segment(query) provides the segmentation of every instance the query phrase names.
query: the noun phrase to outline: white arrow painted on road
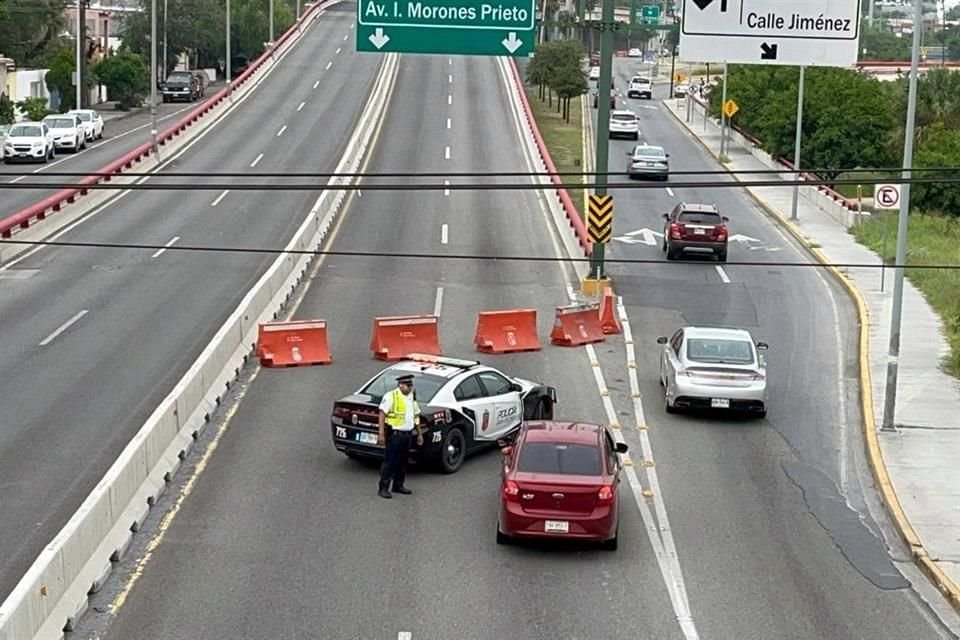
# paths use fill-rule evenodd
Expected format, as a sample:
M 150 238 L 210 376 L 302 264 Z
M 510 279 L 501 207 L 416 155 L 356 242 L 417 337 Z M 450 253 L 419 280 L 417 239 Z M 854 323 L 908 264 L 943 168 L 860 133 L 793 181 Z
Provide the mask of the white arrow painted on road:
M 658 243 L 657 237 L 663 237 L 663 234 L 646 228 L 641 229 L 629 232 L 623 236 L 615 237 L 614 240 L 628 244 L 644 244 L 655 247 Z
M 369 36 L 370 42 L 379 50 L 384 46 L 390 41 L 390 37 L 385 34 L 384 33 L 382 28 L 376 28 L 374 35 Z
M 750 243 L 751 242 L 758 243 L 762 242 L 760 240 L 744 235 L 737 234 L 729 237 L 729 241 L 744 242 Z
M 508 38 L 502 40 L 503 46 L 512 54 L 523 44 L 521 40 L 517 39 L 516 32 L 509 32 Z

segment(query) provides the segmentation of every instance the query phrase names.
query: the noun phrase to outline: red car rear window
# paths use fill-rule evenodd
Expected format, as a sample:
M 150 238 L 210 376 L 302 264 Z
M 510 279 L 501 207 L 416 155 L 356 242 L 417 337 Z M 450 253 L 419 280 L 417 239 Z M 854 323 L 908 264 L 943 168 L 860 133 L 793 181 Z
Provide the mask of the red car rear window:
M 560 443 L 528 442 L 522 446 L 516 471 L 531 473 L 598 476 L 602 474 L 602 467 L 599 447 L 591 445 Z
M 678 221 L 685 223 L 698 224 L 704 224 L 717 225 L 722 224 L 722 217 L 716 213 L 706 212 L 684 211 L 679 214 Z

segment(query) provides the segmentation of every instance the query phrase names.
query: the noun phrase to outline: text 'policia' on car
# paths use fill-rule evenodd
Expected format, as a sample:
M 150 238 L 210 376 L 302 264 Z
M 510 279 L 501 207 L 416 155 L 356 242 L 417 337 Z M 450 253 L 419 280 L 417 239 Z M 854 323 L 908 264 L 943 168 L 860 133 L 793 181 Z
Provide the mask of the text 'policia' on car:
M 350 457 L 383 458 L 385 449 L 378 442 L 378 418 L 379 404 L 384 395 L 394 388 L 398 377 L 405 374 L 414 375 L 415 400 L 420 404 L 423 421 L 424 444 L 411 449 L 410 462 L 431 465 L 446 473 L 454 473 L 459 469 L 466 456 L 484 448 L 495 447 L 498 439 L 516 432 L 524 420 L 552 419 L 557 396 L 555 387 L 509 376 L 492 367 L 474 361 L 410 353 L 406 359 L 382 370 L 353 393 L 335 401 L 331 419 L 331 429 L 335 447 Z

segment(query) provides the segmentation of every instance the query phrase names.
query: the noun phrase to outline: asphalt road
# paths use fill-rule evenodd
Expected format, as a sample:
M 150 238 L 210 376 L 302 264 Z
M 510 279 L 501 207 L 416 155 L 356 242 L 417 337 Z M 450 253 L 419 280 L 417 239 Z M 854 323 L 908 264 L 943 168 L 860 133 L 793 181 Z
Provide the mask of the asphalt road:
M 198 355 L 274 257 L 267 254 L 177 252 L 175 246 L 159 255 L 150 250 L 44 248 L 0 273 L 0 396 L 5 399 L 0 419 L 0 593 L 5 595 L 85 498 L 146 419 Z M 246 171 L 259 158 L 257 169 L 265 172 L 332 171 L 371 89 L 380 62 L 376 56 L 357 56 L 344 40 L 352 36 L 352 5 L 339 5 L 327 11 L 268 78 L 233 113 L 170 167 L 182 171 Z M 132 192 L 60 237 L 63 241 L 165 244 L 178 237 L 180 245 L 283 248 L 320 192 L 296 191 L 216 192 L 199 189 L 175 192 L 159 190 Z
M 559 388 L 561 417 L 607 421 L 584 351 L 546 345 L 553 305 L 564 304 L 566 281 L 555 264 L 519 262 L 399 259 L 376 253 L 419 252 L 554 256 L 554 247 L 532 192 L 431 192 L 413 189 L 403 192 L 366 192 L 354 201 L 331 240 L 335 250 L 371 252 L 367 258 L 332 256 L 321 263 L 295 317 L 328 319 L 333 366 L 257 371 L 237 409 L 223 424 L 218 443 L 173 519 L 164 524 L 131 589 L 122 592 L 111 628 L 90 630 L 81 637 L 225 639 L 239 637 L 408 638 L 683 638 L 663 577 L 650 538 L 673 535 L 695 626 L 702 638 L 941 638 L 867 529 L 844 505 L 860 501 L 853 471 L 854 427 L 845 429 L 837 381 L 850 374 L 831 346 L 835 324 L 825 287 L 815 274 L 771 267 L 728 267 L 726 284 L 713 264 L 651 264 L 629 269 L 609 265 L 628 308 L 638 350 L 641 391 L 661 489 L 646 504 L 670 517 L 647 529 L 626 488 L 618 552 L 497 546 L 494 541 L 498 459 L 495 452 L 470 459 L 456 476 L 414 473 L 408 482 L 415 495 L 384 502 L 376 496 L 376 468 L 348 460 L 333 449 L 327 420 L 333 402 L 383 366 L 368 351 L 370 320 L 377 315 L 430 312 L 442 287 L 441 342 L 447 355 L 470 357 L 477 310 L 537 306 L 544 348 L 541 352 L 481 358 L 517 375 L 548 381 Z M 491 59 L 402 58 L 397 86 L 369 171 L 524 171 L 500 78 Z M 729 322 L 747 326 L 771 343 L 772 403 L 769 419 L 747 423 L 706 417 L 667 416 L 660 408 L 654 339 L 682 322 Z M 725 210 L 736 209 L 737 230 L 797 260 L 798 254 L 736 190 L 711 193 Z M 625 426 L 633 424 L 622 336 L 596 347 L 618 416 Z M 707 167 L 664 113 L 651 110 L 644 119 L 669 145 L 676 163 Z M 655 225 L 666 198 L 636 191 L 637 213 L 622 205 L 626 228 Z M 659 256 L 655 247 L 618 244 L 613 255 Z M 641 461 L 639 432 L 624 428 L 635 462 Z M 850 328 L 849 312 L 841 305 L 838 325 Z
M 25 181 L 32 183 L 53 183 L 60 184 L 74 182 L 80 178 L 48 176 L 47 172 L 91 172 L 99 170 L 114 160 L 151 139 L 151 113 L 147 109 L 116 119 L 105 120 L 103 139 L 87 143 L 88 147 L 80 153 L 58 152 L 56 160 L 45 164 L 0 164 L 0 220 L 9 216 L 57 192 L 56 188 L 44 189 L 28 189 L 4 188 L 3 184 Z M 202 99 L 192 103 L 160 103 L 157 108 L 158 130 L 161 131 L 203 103 Z M 208 88 L 207 97 L 211 96 L 220 89 L 219 85 Z
M 637 629 L 656 630 L 658 638 L 681 638 L 655 563 L 651 562 L 641 520 L 625 489 L 620 551 L 614 554 L 588 548 L 573 552 L 495 545 L 499 455 L 495 451 L 469 459 L 455 476 L 414 473 L 408 482 L 415 495 L 385 501 L 376 496 L 376 468 L 349 460 L 332 447 L 328 419 L 332 402 L 383 366 L 368 351 L 370 320 L 376 315 L 431 312 L 442 286 L 441 343 L 447 355 L 473 357 L 472 339 L 478 310 L 535 306 L 539 311 L 542 352 L 482 358 L 511 373 L 556 384 L 564 414 L 603 423 L 604 413 L 583 350 L 552 347 L 546 341 L 555 305 L 566 303 L 566 281 L 555 263 L 429 261 L 376 257 L 358 259 L 332 256 L 322 265 L 296 316 L 327 318 L 335 362 L 329 367 L 260 371 L 216 452 L 121 611 L 107 637 L 168 638 L 187 628 L 195 639 L 254 637 L 395 638 L 408 631 L 415 640 L 459 638 L 567 638 L 634 637 Z M 396 90 L 369 171 L 528 171 L 518 150 L 503 82 L 492 59 L 402 57 Z M 474 191 L 430 192 L 413 190 L 397 193 L 367 192 L 353 203 L 332 247 L 342 251 L 413 252 L 556 255 L 534 192 Z M 443 224 L 448 225 L 448 245 L 441 242 Z

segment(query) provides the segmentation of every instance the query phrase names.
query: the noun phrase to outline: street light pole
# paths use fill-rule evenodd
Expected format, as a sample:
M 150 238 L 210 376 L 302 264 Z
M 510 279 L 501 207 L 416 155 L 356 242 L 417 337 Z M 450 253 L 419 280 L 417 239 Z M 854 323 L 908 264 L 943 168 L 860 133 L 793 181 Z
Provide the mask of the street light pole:
M 226 76 L 227 92 L 229 97 L 232 97 L 232 84 L 231 61 L 231 23 L 230 0 L 226 0 L 226 57 Z
M 75 107 L 78 109 L 82 108 L 82 83 L 81 72 L 82 50 L 83 31 L 81 19 L 81 4 L 83 0 L 77 0 L 76 30 L 76 65 L 75 63 L 76 80 Z
M 728 120 L 723 107 L 727 101 L 728 75 L 728 70 L 729 64 L 724 61 L 723 88 L 722 87 L 721 109 L 721 131 L 720 152 L 721 156 L 725 156 L 727 152 L 727 134 Z
M 269 31 L 270 29 L 269 38 L 269 42 L 272 44 L 274 41 L 274 0 L 269 0 Z
M 607 177 L 609 154 L 609 134 L 610 98 L 612 91 L 612 74 L 613 32 L 616 26 L 614 7 L 614 0 L 602 0 L 600 59 L 600 76 L 598 82 L 598 112 L 597 121 L 595 194 L 602 196 L 607 194 Z M 590 263 L 590 279 L 599 280 L 604 278 L 604 262 L 605 244 L 599 242 L 593 244 Z
M 805 66 L 801 65 L 800 70 L 798 93 L 797 118 L 795 137 L 794 170 L 797 172 L 794 177 L 791 208 L 791 220 L 798 220 L 798 203 L 799 191 L 801 147 L 801 140 L 804 98 L 805 72 Z
M 151 0 L 151 102 L 150 106 L 151 116 L 151 127 L 152 153 L 159 161 L 157 139 L 157 85 L 158 81 L 157 70 L 157 11 L 156 0 Z
M 884 402 L 884 408 L 881 430 L 886 431 L 895 431 L 895 416 L 901 324 L 904 277 L 903 265 L 906 259 L 906 252 L 910 190 L 911 184 L 907 181 L 901 184 L 901 196 L 899 212 L 897 242 L 895 263 L 893 303 Z M 921 37 L 922 11 L 922 0 L 914 0 L 914 26 L 909 83 L 908 104 L 906 119 L 902 179 L 910 180 L 911 173 L 915 126 L 919 58 Z
M 168 49 L 167 45 L 168 39 L 168 33 L 167 29 L 168 23 L 168 0 L 164 0 L 163 15 L 163 65 L 162 67 L 164 79 L 166 76 L 168 65 Z

